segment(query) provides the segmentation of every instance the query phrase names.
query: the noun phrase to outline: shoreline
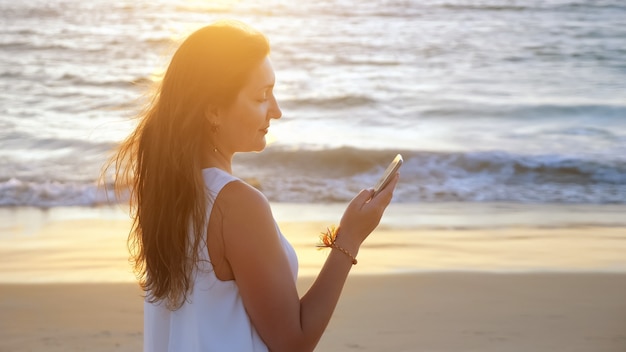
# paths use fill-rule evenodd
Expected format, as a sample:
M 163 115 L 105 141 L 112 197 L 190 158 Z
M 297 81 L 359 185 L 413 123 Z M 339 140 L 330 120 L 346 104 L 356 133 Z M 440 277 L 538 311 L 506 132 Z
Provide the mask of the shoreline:
M 626 227 L 626 218 L 622 217 L 626 210 L 626 204 L 575 204 L 543 203 L 475 202 L 454 202 L 404 203 L 392 202 L 381 221 L 380 227 L 399 229 L 479 229 L 499 227 L 569 227 L 584 226 L 607 227 Z M 107 204 L 94 206 L 65 206 L 51 207 L 13 206 L 0 206 L 0 238 L 8 233 L 26 229 L 36 230 L 49 223 L 69 220 L 88 219 L 113 220 L 128 220 L 128 206 L 123 204 Z M 271 208 L 277 222 L 319 222 L 334 223 L 338 222 L 348 202 L 324 203 L 306 203 L 270 202 Z
M 421 273 L 417 274 L 358 275 L 349 277 L 334 315 L 316 351 L 465 351 L 497 352 L 510 351 L 552 352 L 557 351 L 585 351 L 622 352 L 626 344 L 626 274 L 585 274 L 577 273 L 555 274 Z M 0 350 L 12 352 L 85 350 L 96 351 L 138 351 L 142 345 L 142 301 L 140 289 L 133 283 L 0 284 Z M 297 284 L 300 295 L 312 284 L 312 278 L 301 278 Z
M 446 204 L 422 205 L 392 204 L 380 225 L 364 244 L 359 255 L 359 264 L 352 272 L 357 275 L 399 273 L 464 272 L 540 273 L 545 272 L 609 272 L 626 273 L 626 226 L 614 225 L 626 210 L 626 206 L 547 206 L 488 204 L 478 207 L 469 207 L 465 204 Z M 129 263 L 126 239 L 131 224 L 122 206 L 94 208 L 54 208 L 45 211 L 31 208 L 0 209 L 0 283 L 69 282 L 135 282 Z M 315 247 L 321 231 L 338 220 L 344 205 L 292 204 L 272 204 L 281 231 L 294 247 L 299 257 L 300 277 L 318 274 L 328 252 Z M 483 226 L 491 218 L 490 226 Z

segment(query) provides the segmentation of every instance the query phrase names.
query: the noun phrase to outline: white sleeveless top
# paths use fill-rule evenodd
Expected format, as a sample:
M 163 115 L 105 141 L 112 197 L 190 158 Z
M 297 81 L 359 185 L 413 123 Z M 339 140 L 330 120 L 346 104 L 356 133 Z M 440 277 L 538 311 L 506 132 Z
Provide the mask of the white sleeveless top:
M 171 311 L 167 309 L 164 302 L 152 303 L 144 301 L 144 352 L 221 352 L 225 351 L 234 352 L 269 351 L 257 333 L 249 318 L 243 305 L 236 281 L 221 281 L 215 276 L 205 242 L 199 248 L 200 267 L 193 275 L 194 282 L 193 291 L 189 293 L 188 300 L 177 311 Z M 217 168 L 209 168 L 202 171 L 209 196 L 207 207 L 207 225 L 213 206 L 213 201 L 226 184 L 239 179 Z M 276 226 L 283 247 L 288 258 L 294 281 L 296 280 L 298 264 L 295 251 Z

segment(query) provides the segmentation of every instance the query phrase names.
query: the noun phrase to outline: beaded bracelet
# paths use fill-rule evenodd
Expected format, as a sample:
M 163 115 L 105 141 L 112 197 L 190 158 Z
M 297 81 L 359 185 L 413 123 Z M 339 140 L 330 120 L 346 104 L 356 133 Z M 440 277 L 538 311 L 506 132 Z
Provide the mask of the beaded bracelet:
M 341 247 L 336 244 L 336 240 L 338 235 L 339 229 L 333 225 L 329 228 L 327 228 L 325 232 L 321 232 L 320 239 L 320 243 L 317 245 L 318 249 L 329 248 L 334 248 L 340 251 L 346 255 L 352 260 L 352 264 L 355 265 L 357 264 L 357 259 L 347 250 Z

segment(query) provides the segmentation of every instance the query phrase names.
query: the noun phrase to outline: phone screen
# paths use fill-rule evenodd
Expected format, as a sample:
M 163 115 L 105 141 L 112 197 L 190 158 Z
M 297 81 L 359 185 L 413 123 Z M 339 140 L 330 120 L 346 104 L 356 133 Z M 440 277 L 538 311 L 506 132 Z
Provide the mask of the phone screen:
M 374 196 L 387 186 L 402 164 L 403 160 L 401 154 L 397 154 L 396 156 L 387 168 L 377 183 L 374 188 Z

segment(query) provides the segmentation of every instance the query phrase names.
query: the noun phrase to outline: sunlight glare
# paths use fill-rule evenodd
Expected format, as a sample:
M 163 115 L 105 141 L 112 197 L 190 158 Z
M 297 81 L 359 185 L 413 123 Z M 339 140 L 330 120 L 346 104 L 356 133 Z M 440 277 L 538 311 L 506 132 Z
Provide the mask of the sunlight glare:
M 271 132 L 268 132 L 266 136 L 266 146 L 269 146 L 273 144 L 277 141 L 277 139 L 276 135 Z

